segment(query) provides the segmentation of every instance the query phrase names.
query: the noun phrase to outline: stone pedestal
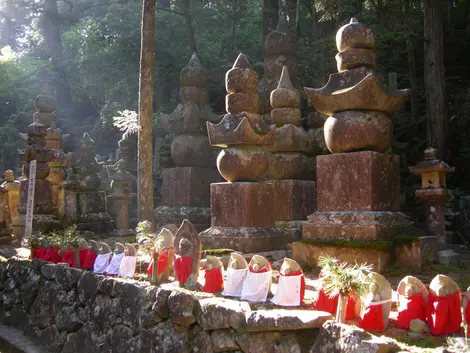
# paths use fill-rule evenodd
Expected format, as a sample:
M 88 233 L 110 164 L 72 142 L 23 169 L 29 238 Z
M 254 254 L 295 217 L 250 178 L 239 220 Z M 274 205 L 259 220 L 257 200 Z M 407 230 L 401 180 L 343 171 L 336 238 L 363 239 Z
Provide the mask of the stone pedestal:
M 221 181 L 221 177 L 216 169 L 205 168 L 201 167 L 178 167 L 166 169 L 162 172 L 162 205 L 155 210 L 155 217 L 157 228 L 169 223 L 180 224 L 184 219 L 188 219 L 199 231 L 208 228 L 211 222 L 210 217 L 210 184 L 216 181 Z
M 113 227 L 110 216 L 107 211 L 107 202 L 106 193 L 103 191 L 91 191 L 89 192 L 81 192 L 77 193 L 77 229 L 82 230 L 91 231 L 97 233 L 105 233 L 110 232 Z

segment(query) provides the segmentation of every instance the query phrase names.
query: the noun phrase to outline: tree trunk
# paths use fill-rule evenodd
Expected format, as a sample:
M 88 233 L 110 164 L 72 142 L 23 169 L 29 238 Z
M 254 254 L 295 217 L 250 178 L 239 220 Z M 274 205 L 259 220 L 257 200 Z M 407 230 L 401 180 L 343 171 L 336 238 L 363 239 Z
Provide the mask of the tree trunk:
M 345 323 L 346 319 L 346 313 L 348 298 L 347 296 L 339 295 L 338 298 L 338 303 L 335 321 L 341 323 Z
M 44 7 L 44 12 L 42 21 L 42 25 L 45 44 L 49 52 L 51 59 L 52 69 L 54 73 L 58 105 L 63 108 L 70 108 L 72 105 L 72 100 L 65 67 L 63 60 L 63 53 L 60 20 L 57 4 L 57 0 L 45 0 Z
M 448 111 L 446 103 L 445 71 L 444 56 L 443 14 L 438 0 L 425 0 L 424 7 L 424 79 L 427 103 L 427 144 L 437 149 L 439 158 L 450 161 L 448 157 L 449 130 Z
M 232 50 L 232 54 L 236 55 L 236 38 L 237 12 L 237 0 L 232 0 L 232 11 L 233 15 L 232 22 L 232 43 L 231 48 Z
M 141 38 L 141 52 L 140 61 L 139 84 L 138 118 L 139 122 L 138 141 L 138 211 L 139 221 L 149 221 L 153 223 L 153 191 L 152 158 L 153 143 L 152 132 L 153 81 L 154 63 L 155 35 L 155 12 L 156 4 L 155 0 L 143 0 L 142 7 Z
M 263 54 L 264 52 L 264 46 L 266 37 L 269 33 L 269 29 L 275 29 L 279 20 L 278 11 L 279 11 L 278 0 L 261 0 L 262 8 L 263 43 Z
M 14 7 L 13 0 L 6 0 L 4 14 L 4 20 L 3 25 L 1 29 L 0 44 L 1 47 L 9 45 L 14 51 L 17 46 L 15 28 L 14 22 L 12 19 L 14 12 Z
M 190 5 L 189 0 L 183 0 L 182 2 L 182 6 L 184 15 L 185 23 L 186 23 L 188 39 L 190 48 L 193 53 L 197 53 L 196 40 L 195 42 L 194 32 L 192 24 L 192 19 L 190 11 Z
M 407 32 L 408 33 L 406 38 L 407 50 L 408 61 L 410 80 L 410 85 L 411 95 L 410 99 L 411 107 L 411 116 L 413 122 L 417 121 L 419 116 L 418 107 L 417 84 L 416 62 L 415 55 L 415 41 L 413 37 L 411 15 L 410 0 L 404 0 L 403 5 L 403 10 L 404 20 Z

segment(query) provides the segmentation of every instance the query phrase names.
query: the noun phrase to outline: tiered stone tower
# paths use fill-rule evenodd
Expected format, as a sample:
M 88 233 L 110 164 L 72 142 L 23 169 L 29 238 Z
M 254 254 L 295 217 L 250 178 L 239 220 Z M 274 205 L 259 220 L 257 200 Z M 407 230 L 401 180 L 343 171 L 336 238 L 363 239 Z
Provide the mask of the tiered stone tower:
M 320 89 L 305 88 L 306 93 L 316 111 L 329 116 L 324 126 L 325 142 L 332 155 L 317 156 L 317 211 L 308 217 L 309 223 L 303 225 L 303 239 L 318 241 L 318 246 L 312 246 L 312 258 L 322 253 L 330 252 L 342 260 L 373 263 L 377 271 L 386 266 L 387 260 L 379 250 L 371 256 L 365 256 L 366 252 L 363 248 L 374 248 L 370 244 L 377 241 L 390 242 L 394 235 L 405 235 L 411 224 L 399 210 L 399 156 L 386 153 L 392 141 L 392 128 L 391 115 L 399 110 L 407 99 L 409 90 L 391 90 L 384 87 L 373 70 L 375 66 L 375 36 L 371 30 L 353 18 L 350 23 L 342 27 L 337 33 L 336 42 L 339 52 L 336 57 L 339 72 L 331 75 L 326 86 Z M 355 241 L 358 247 L 338 250 L 338 241 Z M 296 253 L 294 244 L 294 258 Z
M 205 248 L 230 248 L 245 252 L 265 251 L 284 248 L 285 240 L 283 234 L 274 228 L 275 216 L 272 208 L 274 190 L 272 185 L 260 181 L 266 179 L 271 154 L 265 150 L 265 146 L 274 144 L 276 137 L 275 125 L 267 125 L 258 113 L 258 75 L 250 66 L 246 55 L 240 54 L 233 66 L 226 74 L 226 107 L 227 113 L 218 125 L 207 123 L 210 145 L 224 147 L 217 159 L 217 164 L 220 174 L 229 182 L 223 183 L 215 183 L 211 185 L 211 227 L 199 234 Z
M 260 98 L 259 113 L 263 119 L 269 124 L 274 124 L 271 120 L 271 114 L 272 106 L 270 102 L 270 97 L 271 93 L 278 85 L 283 67 L 286 66 L 293 80 L 296 74 L 297 56 L 296 58 L 297 42 L 297 37 L 290 29 L 284 16 L 280 16 L 279 22 L 275 30 L 273 30 L 267 35 L 265 40 L 264 67 L 264 74 L 259 83 L 259 94 Z M 299 111 L 299 122 L 300 120 L 300 109 Z
M 21 160 L 24 164 L 23 171 L 26 178 L 20 181 L 20 192 L 19 215 L 13 222 L 13 232 L 16 237 L 22 238 L 24 234 L 27 207 L 28 191 L 29 163 L 33 160 L 37 161 L 34 196 L 33 219 L 33 229 L 47 232 L 60 227 L 60 223 L 54 215 L 56 209 L 52 197 L 52 184 L 50 180 L 47 180 L 50 170 L 48 163 L 54 159 L 55 152 L 47 147 L 45 138 L 47 134 L 46 126 L 39 122 L 35 121 L 27 127 L 27 141 L 28 145 L 25 150 L 19 150 Z
M 193 54 L 187 66 L 182 69 L 180 76 L 180 102 L 176 108 L 171 114 L 162 116 L 162 125 L 168 133 L 176 134 L 171 146 L 171 154 L 176 167 L 162 170 L 162 205 L 155 210 L 155 219 L 158 227 L 167 224 L 180 224 L 187 218 L 199 230 L 207 228 L 210 223 L 210 184 L 222 180 L 215 168 L 215 161 L 218 150 L 210 147 L 205 125 L 206 121 L 216 122 L 220 120 L 220 116 L 215 115 L 211 110 L 208 101 L 207 81 L 208 75 L 206 71 L 202 66 L 196 54 Z
M 99 233 L 107 233 L 111 230 L 112 226 L 111 218 L 107 211 L 107 205 L 106 192 L 101 189 L 101 177 L 97 174 L 102 171 L 103 165 L 97 162 L 95 156 L 95 143 L 90 137 L 88 133 L 85 133 L 80 145 L 79 158 L 76 165 L 72 167 L 74 173 L 69 179 L 63 183 L 60 192 L 60 200 L 59 204 L 64 206 L 58 212 L 67 224 L 77 224 L 77 229 Z

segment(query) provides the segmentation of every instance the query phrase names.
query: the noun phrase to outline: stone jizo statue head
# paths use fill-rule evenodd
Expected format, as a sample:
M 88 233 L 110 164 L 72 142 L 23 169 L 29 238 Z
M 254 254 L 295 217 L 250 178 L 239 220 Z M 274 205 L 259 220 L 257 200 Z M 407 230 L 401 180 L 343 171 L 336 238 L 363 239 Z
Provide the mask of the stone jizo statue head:
M 182 238 L 179 244 L 179 251 L 182 257 L 183 256 L 188 256 L 192 255 L 193 246 L 191 242 L 188 239 Z

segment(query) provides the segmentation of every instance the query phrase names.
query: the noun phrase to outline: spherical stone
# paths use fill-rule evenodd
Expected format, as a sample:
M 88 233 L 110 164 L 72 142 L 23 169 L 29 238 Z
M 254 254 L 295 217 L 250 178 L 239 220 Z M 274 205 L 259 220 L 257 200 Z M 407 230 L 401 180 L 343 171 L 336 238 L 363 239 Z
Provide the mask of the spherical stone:
M 258 93 L 234 93 L 226 95 L 226 109 L 228 113 L 233 114 L 242 112 L 257 113 L 258 111 Z
M 202 104 L 206 104 L 208 100 L 208 93 L 206 88 L 204 87 L 190 86 L 184 86 L 180 88 L 179 93 L 179 97 L 181 102 L 183 103 L 192 102 Z
M 273 109 L 278 108 L 300 108 L 300 93 L 298 90 L 289 88 L 278 88 L 271 92 L 270 98 L 270 102 Z
M 45 125 L 35 121 L 27 127 L 27 135 L 30 137 L 45 137 L 47 134 L 47 129 Z
M 264 152 L 262 148 L 255 146 L 248 146 L 239 145 L 235 146 L 229 147 L 221 151 L 217 158 L 217 166 L 220 173 L 224 179 L 230 182 L 245 181 L 259 181 L 263 178 L 268 168 L 269 160 L 269 153 Z
M 338 71 L 340 72 L 356 68 L 357 67 L 366 67 L 371 69 L 375 68 L 376 64 L 376 54 L 373 50 L 369 49 L 348 49 L 342 52 L 341 52 L 336 55 L 337 67 Z
M 354 48 L 358 48 L 371 49 L 375 48 L 376 42 L 375 36 L 372 30 L 365 25 L 359 22 L 353 18 L 350 23 L 344 26 L 339 29 L 336 35 L 336 44 L 339 52 L 341 52 L 347 49 Z
M 296 68 L 297 64 L 297 60 L 296 57 L 283 55 L 278 55 L 272 56 L 265 57 L 264 62 L 264 78 L 271 77 L 279 77 L 282 72 L 283 66 L 286 66 L 292 78 L 295 78 L 297 72 Z
M 36 97 L 34 104 L 35 109 L 41 112 L 50 113 L 56 111 L 57 103 L 57 101 L 55 97 L 50 95 L 40 95 Z
M 54 111 L 54 113 L 50 113 L 36 112 L 33 116 L 33 121 L 44 125 L 46 126 L 46 128 L 50 127 L 55 120 L 56 120 L 56 115 Z
M 419 319 L 414 319 L 410 321 L 409 328 L 410 332 L 422 334 L 426 333 L 426 329 L 427 327 L 426 322 L 423 321 Z
M 385 113 L 374 111 L 343 111 L 335 114 L 327 119 L 324 126 L 324 132 L 326 147 L 333 153 L 339 153 L 366 150 L 370 150 L 380 152 L 384 152 L 389 148 L 392 138 L 392 125 L 391 120 Z
M 175 165 L 180 166 L 215 167 L 216 153 L 217 149 L 210 146 L 208 138 L 206 134 L 198 133 L 192 133 L 190 134 L 185 134 L 177 135 L 174 139 L 171 146 L 171 154 Z
M 270 153 L 269 164 L 267 174 L 268 178 L 272 180 L 291 179 L 309 180 L 312 176 L 311 169 L 311 159 L 302 153 L 290 152 L 285 152 L 281 153 Z
M 278 127 L 282 126 L 286 124 L 292 124 L 297 126 L 301 126 L 301 110 L 297 108 L 276 108 L 271 111 L 272 122 L 278 126 Z
M 257 72 L 250 68 L 241 68 L 237 67 L 231 69 L 227 71 L 225 79 L 226 89 L 228 93 L 256 93 L 258 90 L 258 76 Z

